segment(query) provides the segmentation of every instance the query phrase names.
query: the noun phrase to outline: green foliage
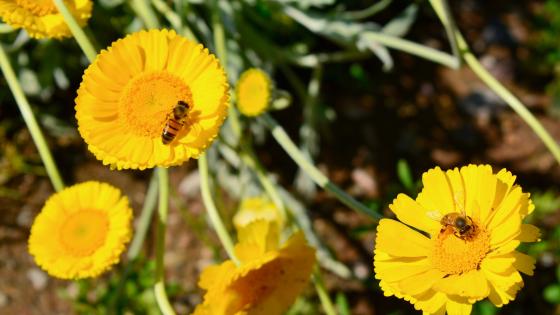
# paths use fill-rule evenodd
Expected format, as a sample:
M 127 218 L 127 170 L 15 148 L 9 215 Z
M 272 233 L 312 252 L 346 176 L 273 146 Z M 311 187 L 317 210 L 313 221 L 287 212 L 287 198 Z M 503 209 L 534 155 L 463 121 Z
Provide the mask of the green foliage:
M 152 260 L 148 260 L 140 258 L 126 265 L 125 269 L 119 269 L 114 271 L 109 279 L 105 280 L 101 279 L 83 280 L 76 282 L 78 287 L 76 296 L 70 296 L 68 292 L 62 294 L 71 299 L 75 310 L 77 314 L 100 315 L 133 314 L 146 315 L 159 315 L 160 312 L 156 302 L 153 289 L 155 269 L 155 262 Z M 177 284 L 167 284 L 166 287 L 167 292 L 170 297 L 176 296 L 181 290 Z

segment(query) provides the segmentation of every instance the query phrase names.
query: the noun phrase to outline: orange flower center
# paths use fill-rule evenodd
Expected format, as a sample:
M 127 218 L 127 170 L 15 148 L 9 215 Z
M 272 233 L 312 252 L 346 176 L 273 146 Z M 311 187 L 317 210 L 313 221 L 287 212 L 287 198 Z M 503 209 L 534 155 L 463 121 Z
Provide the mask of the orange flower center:
M 156 72 L 144 73 L 130 80 L 126 87 L 123 95 L 119 101 L 119 117 L 123 126 L 127 126 L 130 133 L 151 138 L 157 138 L 161 137 L 162 132 L 169 115 L 180 100 L 184 101 L 192 106 L 194 106 L 191 93 L 189 88 L 182 79 L 166 72 Z
M 57 13 L 58 11 L 53 1 L 51 0 L 15 0 L 16 5 L 25 9 L 34 15 L 39 16 L 43 16 Z
M 96 210 L 80 210 L 67 217 L 59 232 L 59 238 L 65 249 L 69 251 L 72 255 L 79 256 L 86 256 L 90 255 L 98 249 L 105 241 L 108 232 L 109 222 L 106 213 Z
M 486 230 L 475 223 L 475 228 L 476 232 L 471 238 L 463 239 L 456 236 L 452 229 L 448 228 L 441 231 L 434 239 L 434 246 L 432 254 L 432 262 L 436 268 L 448 274 L 461 274 L 469 271 L 478 269 L 482 260 L 490 250 L 490 238 L 489 234 Z

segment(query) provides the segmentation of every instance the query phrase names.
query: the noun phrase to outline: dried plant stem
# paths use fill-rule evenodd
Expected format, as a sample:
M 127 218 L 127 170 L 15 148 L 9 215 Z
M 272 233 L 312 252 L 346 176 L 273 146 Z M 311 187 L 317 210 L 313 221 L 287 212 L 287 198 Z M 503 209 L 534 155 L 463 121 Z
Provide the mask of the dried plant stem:
M 52 184 L 56 191 L 60 191 L 64 188 L 64 184 L 53 158 L 43 134 L 35 117 L 29 103 L 17 78 L 3 47 L 0 44 L 0 67 L 17 104 L 34 142 L 45 167 Z

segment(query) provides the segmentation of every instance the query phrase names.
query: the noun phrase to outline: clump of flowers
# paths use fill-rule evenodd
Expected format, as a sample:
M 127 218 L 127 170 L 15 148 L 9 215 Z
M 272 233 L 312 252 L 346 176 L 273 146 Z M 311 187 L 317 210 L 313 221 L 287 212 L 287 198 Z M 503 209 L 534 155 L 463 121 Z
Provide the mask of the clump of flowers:
M 263 71 L 257 68 L 253 68 L 243 72 L 236 86 L 236 103 L 240 112 L 246 116 L 254 117 L 260 115 L 268 109 L 271 101 L 272 85 L 269 76 Z
M 290 306 L 308 283 L 315 260 L 315 250 L 306 244 L 303 234 L 299 232 L 290 237 L 281 247 L 279 243 L 279 230 L 276 222 L 260 219 L 239 228 L 238 233 L 239 242 L 235 247 L 235 253 L 239 261 L 239 266 L 229 259 L 221 264 L 207 267 L 203 272 L 199 281 L 199 286 L 206 291 L 203 302 L 195 310 L 194 315 L 226 315 L 235 314 L 278 315 L 283 314 Z
M 63 17 L 60 13 L 52 0 L 0 0 L 0 16 L 6 23 L 15 28 L 24 28 L 30 36 L 34 38 L 54 38 L 58 39 L 71 36 L 71 33 Z M 64 2 L 80 26 L 85 25 L 90 17 L 93 4 L 91 0 L 72 0 Z
M 132 211 L 128 203 L 128 199 L 121 194 L 120 190 L 105 183 L 91 181 L 75 185 L 51 196 L 46 202 L 39 215 L 35 218 L 29 239 L 29 251 L 34 258 L 37 264 L 52 276 L 64 279 L 77 279 L 97 276 L 116 264 L 130 239 L 132 234 L 131 222 L 132 218 Z
M 504 168 L 495 175 L 489 165 L 470 165 L 459 169 L 444 171 L 436 167 L 423 174 L 422 180 L 424 188 L 415 200 L 400 193 L 389 207 L 401 222 L 390 219 L 382 219 L 377 229 L 374 263 L 376 278 L 380 280 L 380 285 L 387 297 L 393 295 L 411 302 L 416 309 L 432 314 L 470 314 L 474 302 L 487 298 L 497 306 L 502 306 L 515 298 L 517 291 L 524 286 L 520 273 L 533 275 L 535 259 L 516 250 L 520 243 L 538 241 L 540 231 L 535 226 L 521 222 L 534 209 L 529 194 L 522 191 L 521 187 L 515 184 L 515 177 Z
M 180 164 L 191 158 L 197 158 L 215 138 L 226 116 L 229 97 L 226 76 L 217 59 L 202 46 L 168 30 L 152 30 L 138 32 L 116 41 L 108 49 L 101 52 L 85 72 L 76 100 L 76 115 L 79 131 L 93 154 L 106 165 L 121 169 L 144 169 L 159 166 L 167 167 Z M 162 133 L 176 113 L 175 109 L 179 103 L 187 105 L 179 124 L 173 123 L 172 142 L 164 143 Z

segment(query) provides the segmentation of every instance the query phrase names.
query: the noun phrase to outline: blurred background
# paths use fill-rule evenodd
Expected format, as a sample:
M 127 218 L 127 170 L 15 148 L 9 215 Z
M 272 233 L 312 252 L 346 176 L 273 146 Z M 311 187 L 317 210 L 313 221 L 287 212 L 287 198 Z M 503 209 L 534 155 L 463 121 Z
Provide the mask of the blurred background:
M 498 310 L 486 301 L 476 304 L 473 314 L 560 314 L 560 211 L 560 167 L 531 129 L 465 66 L 456 71 L 410 55 L 375 45 L 360 47 L 360 36 L 370 31 L 381 31 L 449 52 L 445 33 L 428 1 L 306 0 L 257 1 L 221 1 L 220 11 L 227 30 L 230 80 L 234 83 L 241 71 L 255 65 L 271 73 L 277 88 L 292 96 L 291 106 L 272 114 L 330 179 L 377 212 L 389 215 L 387 206 L 399 192 L 417 195 L 421 173 L 432 167 L 450 168 L 471 163 L 490 163 L 496 171 L 504 166 L 514 173 L 523 189 L 531 192 L 537 211 L 528 219 L 542 230 L 542 241 L 523 248 L 538 260 L 534 277 L 524 277 L 525 287 L 513 302 Z M 33 219 L 53 190 L 38 154 L 5 81 L 0 76 L 0 314 L 159 314 L 151 290 L 153 278 L 153 229 L 140 259 L 130 263 L 126 279 L 122 264 L 100 279 L 75 282 L 54 280 L 37 267 L 27 251 L 27 240 Z M 494 1 L 466 0 L 449 2 L 458 25 L 479 61 L 527 106 L 555 138 L 560 140 L 560 0 Z M 141 208 L 151 171 L 112 171 L 95 159 L 77 133 L 73 102 L 87 61 L 74 41 L 29 40 L 23 31 L 4 31 L 0 35 L 67 184 L 96 179 L 109 182 L 125 191 L 137 213 Z M 372 256 L 375 227 L 371 218 L 353 212 L 312 184 L 258 123 L 250 123 L 259 158 L 285 188 L 310 214 L 315 231 L 335 258 L 346 265 L 352 274 L 350 280 L 327 272 L 326 284 L 341 314 L 416 314 L 411 305 L 399 299 L 384 297 L 373 277 Z M 165 261 L 171 299 L 179 314 L 190 313 L 201 298 L 196 282 L 203 266 L 225 257 L 215 235 L 207 230 L 195 161 L 171 169 L 171 209 Z M 125 0 L 97 0 L 87 29 L 101 48 L 143 26 Z M 175 10 L 182 22 L 212 51 L 209 7 L 202 1 L 152 1 L 158 11 L 162 3 Z M 217 155 L 211 161 L 222 195 L 220 207 L 225 217 L 233 215 L 237 201 L 230 179 L 234 174 Z M 289 314 L 321 314 L 320 302 L 311 288 L 296 303 Z M 325 21 L 338 27 L 319 32 L 313 25 Z M 350 53 L 344 58 L 323 58 L 342 51 Z M 375 5 L 381 8 L 373 14 L 362 10 Z M 161 25 L 171 25 L 163 13 L 160 17 Z

